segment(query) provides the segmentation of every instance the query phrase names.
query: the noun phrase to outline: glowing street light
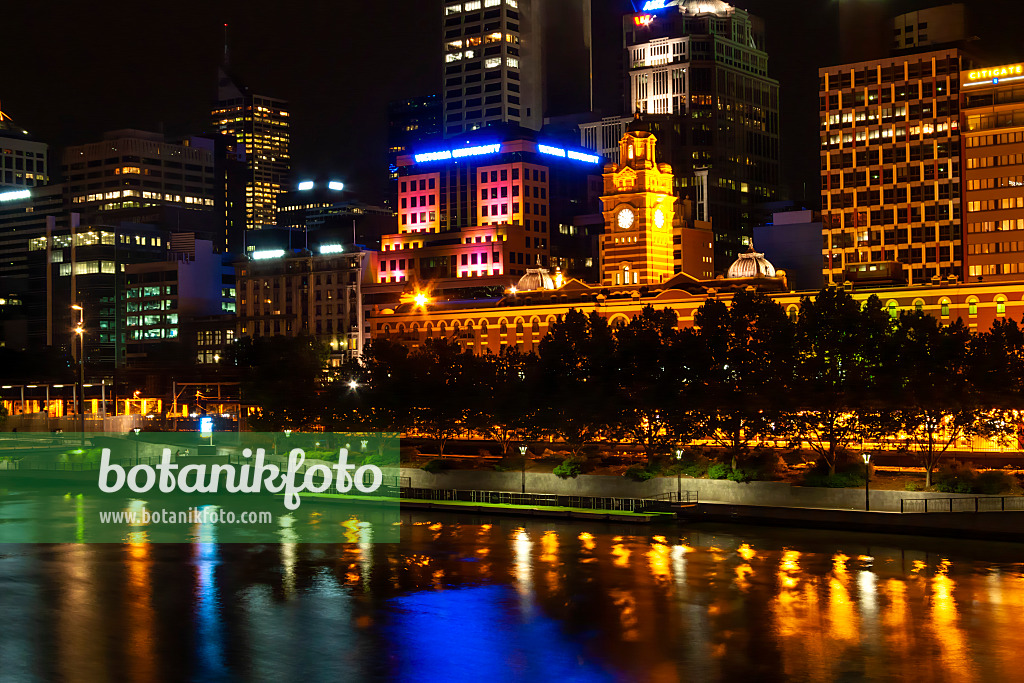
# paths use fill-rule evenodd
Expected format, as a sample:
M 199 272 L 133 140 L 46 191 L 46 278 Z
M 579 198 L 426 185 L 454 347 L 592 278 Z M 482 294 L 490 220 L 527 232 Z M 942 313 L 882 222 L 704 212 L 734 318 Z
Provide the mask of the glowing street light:
M 351 379 L 348 383 L 350 390 L 356 390 L 359 386 L 358 382 L 355 379 Z
M 73 331 L 79 343 L 78 363 L 79 367 L 79 381 L 78 400 L 79 418 L 81 437 L 81 442 L 84 446 L 84 435 L 85 429 L 84 425 L 85 417 L 84 388 L 85 388 L 84 375 L 84 309 L 82 305 L 78 304 L 72 304 L 71 309 L 78 312 L 78 321 Z
M 526 481 L 525 477 L 526 469 L 526 455 L 528 447 L 525 443 L 519 446 L 519 450 L 522 457 L 522 469 L 521 492 L 525 495 L 525 485 Z
M 869 511 L 869 475 L 870 477 L 869 463 L 871 456 L 871 452 L 866 452 L 861 454 L 865 465 L 865 511 Z
M 508 291 L 510 295 L 515 296 L 517 293 L 517 289 L 514 285 L 510 287 Z
M 676 449 L 674 453 L 677 463 L 676 467 L 677 471 L 677 502 L 681 502 L 681 461 L 684 451 L 681 449 Z
M 418 291 L 414 295 L 413 299 L 415 306 L 419 308 L 425 308 L 428 303 L 429 303 L 430 299 L 424 292 Z

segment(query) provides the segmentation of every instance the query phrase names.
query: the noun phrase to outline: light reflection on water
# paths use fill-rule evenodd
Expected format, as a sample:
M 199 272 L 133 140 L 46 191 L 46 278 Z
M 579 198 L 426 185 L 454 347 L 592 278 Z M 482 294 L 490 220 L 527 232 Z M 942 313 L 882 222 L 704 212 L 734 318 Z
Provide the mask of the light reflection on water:
M 198 527 L 194 546 L 151 545 L 141 536 L 122 546 L 0 546 L 0 681 L 69 680 L 174 680 L 627 681 L 746 680 L 770 681 L 907 680 L 964 682 L 1015 679 L 1024 667 L 1024 631 L 1018 623 L 1024 604 L 1024 566 L 1018 560 L 1020 547 L 723 526 L 698 530 L 498 519 L 469 524 L 470 518 L 410 515 L 403 526 L 401 545 L 373 544 L 373 527 L 354 519 L 342 526 L 345 543 L 324 546 L 295 543 L 295 528 L 283 524 L 277 545 L 217 545 L 215 528 Z

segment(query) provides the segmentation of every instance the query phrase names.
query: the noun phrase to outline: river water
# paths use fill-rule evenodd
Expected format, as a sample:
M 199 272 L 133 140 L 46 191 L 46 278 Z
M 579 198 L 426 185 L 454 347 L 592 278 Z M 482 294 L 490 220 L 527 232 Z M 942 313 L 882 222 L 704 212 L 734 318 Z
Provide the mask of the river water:
M 734 526 L 651 526 L 404 513 L 401 544 L 162 544 L 0 546 L 0 681 L 412 681 L 956 681 L 1019 681 L 1024 667 L 1024 550 L 1020 545 Z

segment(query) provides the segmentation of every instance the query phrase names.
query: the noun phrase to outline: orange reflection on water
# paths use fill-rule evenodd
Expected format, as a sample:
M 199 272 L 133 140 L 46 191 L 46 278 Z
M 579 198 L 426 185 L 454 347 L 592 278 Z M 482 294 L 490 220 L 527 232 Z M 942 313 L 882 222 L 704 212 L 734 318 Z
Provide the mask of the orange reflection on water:
M 154 676 L 153 664 L 156 660 L 154 629 L 154 617 L 152 601 L 152 588 L 150 546 L 147 541 L 127 543 L 126 549 L 129 557 L 127 561 L 128 579 L 126 590 L 127 612 L 127 636 L 132 647 L 128 648 L 128 666 L 132 680 L 152 680 Z
M 558 540 L 557 531 L 549 530 L 544 532 L 540 540 L 542 553 L 539 557 L 540 561 L 553 565 L 558 563 L 558 548 L 559 544 Z
M 968 650 L 963 634 L 958 625 L 958 616 L 956 603 L 952 594 L 956 584 L 946 573 L 949 567 L 947 561 L 943 561 L 932 580 L 931 620 L 929 624 L 935 635 L 938 643 L 942 661 L 953 679 L 967 683 L 976 679 Z
M 631 551 L 622 544 L 618 543 L 612 546 L 611 553 L 614 557 L 613 563 L 617 566 L 622 567 L 629 567 L 629 559 Z
M 671 577 L 671 548 L 663 542 L 658 543 L 652 543 L 647 555 L 648 561 L 652 575 L 659 581 L 668 581 Z
M 578 536 L 579 540 L 580 540 L 585 551 L 593 551 L 595 545 L 594 536 L 588 532 L 581 532 Z
M 739 548 L 737 552 L 744 560 L 748 562 L 756 556 L 756 552 L 748 543 L 743 543 Z

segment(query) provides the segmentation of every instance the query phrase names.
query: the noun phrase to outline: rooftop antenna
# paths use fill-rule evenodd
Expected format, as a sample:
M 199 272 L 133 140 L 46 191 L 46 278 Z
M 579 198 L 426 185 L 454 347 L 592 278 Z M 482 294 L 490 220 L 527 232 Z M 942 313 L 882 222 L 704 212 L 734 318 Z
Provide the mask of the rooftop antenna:
M 228 32 L 228 24 L 224 22 L 223 26 L 224 32 L 224 51 L 223 62 L 226 67 L 229 62 Z

